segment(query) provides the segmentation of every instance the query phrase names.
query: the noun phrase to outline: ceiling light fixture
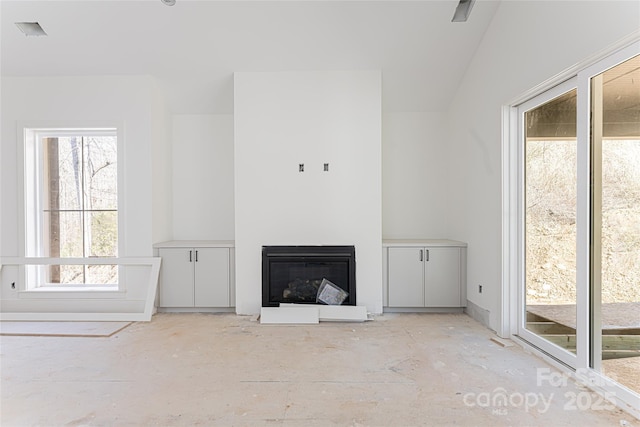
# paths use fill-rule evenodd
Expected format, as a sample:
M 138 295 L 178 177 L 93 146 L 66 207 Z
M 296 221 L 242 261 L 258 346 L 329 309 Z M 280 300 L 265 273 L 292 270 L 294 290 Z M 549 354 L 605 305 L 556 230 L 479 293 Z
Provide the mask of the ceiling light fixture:
M 161 0 L 162 3 L 168 6 L 174 6 L 176 4 L 176 0 Z
M 469 16 L 475 0 L 461 0 L 455 10 L 452 22 L 466 22 Z
M 38 22 L 16 22 L 15 25 L 27 36 L 47 36 L 47 33 L 43 29 Z

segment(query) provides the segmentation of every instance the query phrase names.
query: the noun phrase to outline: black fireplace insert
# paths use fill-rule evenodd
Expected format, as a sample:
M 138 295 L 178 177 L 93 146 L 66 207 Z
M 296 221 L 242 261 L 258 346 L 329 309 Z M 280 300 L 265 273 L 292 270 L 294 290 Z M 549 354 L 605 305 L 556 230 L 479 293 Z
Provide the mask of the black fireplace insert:
M 343 305 L 356 305 L 355 266 L 355 246 L 262 246 L 262 307 L 277 307 L 281 303 L 315 304 L 318 289 L 324 278 L 349 294 Z

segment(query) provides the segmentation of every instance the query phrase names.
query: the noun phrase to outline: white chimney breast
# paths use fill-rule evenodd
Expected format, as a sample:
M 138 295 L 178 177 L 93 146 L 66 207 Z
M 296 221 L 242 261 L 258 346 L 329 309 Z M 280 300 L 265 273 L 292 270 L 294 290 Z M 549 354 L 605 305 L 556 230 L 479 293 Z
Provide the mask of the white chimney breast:
M 240 314 L 258 314 L 261 306 L 261 249 L 263 245 L 354 245 L 356 249 L 356 280 L 358 305 L 366 305 L 369 312 L 382 313 L 381 126 L 381 74 L 377 71 L 348 71 L 344 72 L 311 72 L 235 73 L 234 113 L 236 310 Z M 325 172 L 326 163 L 332 166 Z

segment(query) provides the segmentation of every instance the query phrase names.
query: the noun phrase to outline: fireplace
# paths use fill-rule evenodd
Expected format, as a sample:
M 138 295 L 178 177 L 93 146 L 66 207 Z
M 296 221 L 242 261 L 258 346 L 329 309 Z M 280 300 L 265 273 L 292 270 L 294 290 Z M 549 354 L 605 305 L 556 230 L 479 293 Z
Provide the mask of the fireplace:
M 317 290 L 324 278 L 349 294 L 343 305 L 356 305 L 355 266 L 355 246 L 262 246 L 262 307 L 277 307 L 281 303 L 293 303 L 316 304 Z

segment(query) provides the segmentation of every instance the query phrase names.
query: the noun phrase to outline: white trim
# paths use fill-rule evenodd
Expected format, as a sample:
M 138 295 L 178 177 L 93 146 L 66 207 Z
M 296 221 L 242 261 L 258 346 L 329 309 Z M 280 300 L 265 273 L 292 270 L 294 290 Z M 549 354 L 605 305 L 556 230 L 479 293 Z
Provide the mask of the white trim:
M 150 321 L 154 310 L 161 261 L 160 257 L 103 258 L 61 258 L 27 257 L 1 257 L 0 262 L 0 273 L 4 265 L 22 266 L 27 265 L 50 265 L 54 264 L 69 265 L 77 264 L 88 265 L 106 265 L 115 264 L 121 266 L 151 266 L 147 287 L 147 291 L 143 313 L 16 313 L 0 313 L 0 321 L 11 320 L 17 321 L 41 319 L 45 317 L 49 320 L 125 321 Z M 34 294 L 43 295 L 38 291 L 33 291 Z
M 23 299 L 64 299 L 68 300 L 85 299 L 98 299 L 102 300 L 107 299 L 126 299 L 126 292 L 117 290 L 104 289 L 93 287 L 80 289 L 67 287 L 45 288 L 40 287 L 32 290 L 24 291 L 18 291 L 18 298 Z
M 127 258 L 117 257 L 78 257 L 74 258 L 70 257 L 66 257 L 62 258 L 58 257 L 3 257 L 0 262 L 5 265 L 150 265 L 149 260 L 155 257 L 131 257 Z
M 515 108 L 508 106 L 502 106 L 502 150 L 501 154 L 502 170 L 502 266 L 501 273 L 502 290 L 500 301 L 499 320 L 497 334 L 502 338 L 508 338 L 514 333 L 513 326 L 517 324 L 517 310 L 511 310 L 517 306 L 517 294 L 512 291 L 512 287 L 504 285 L 517 282 L 517 257 L 509 256 L 517 247 L 517 230 L 513 227 L 517 224 L 516 211 L 513 206 L 517 206 L 517 185 L 512 184 L 518 181 L 514 179 L 517 175 L 517 153 L 507 141 L 512 141 L 517 138 L 517 129 L 510 123 L 517 123 L 517 118 L 513 115 L 518 113 Z
M 516 118 L 518 126 L 515 151 L 517 151 L 517 158 L 515 167 L 517 176 L 517 186 L 515 193 L 517 203 L 516 226 L 517 232 L 515 252 L 517 256 L 516 264 L 517 268 L 518 297 L 517 312 L 517 334 L 542 349 L 567 365 L 575 366 L 577 355 L 566 350 L 530 332 L 526 327 L 526 321 L 524 309 L 526 305 L 526 296 L 524 290 L 524 286 L 526 279 L 524 246 L 526 230 L 520 220 L 525 218 L 525 184 L 524 167 L 526 160 L 524 141 L 526 134 L 523 121 L 525 113 L 572 91 L 576 90 L 577 79 L 573 77 L 563 82 L 558 84 L 539 95 L 519 105 L 516 109 Z
M 37 152 L 32 155 L 27 154 L 27 150 L 38 150 L 38 141 L 42 136 L 83 135 L 111 135 L 117 138 L 117 188 L 118 256 L 126 258 L 125 230 L 126 226 L 125 215 L 126 201 L 125 192 L 125 147 L 124 132 L 125 124 L 121 121 L 106 120 L 90 121 L 64 120 L 53 121 L 26 121 L 17 123 L 17 141 L 18 145 L 17 156 L 18 218 L 18 256 L 43 256 L 42 249 L 42 219 L 38 216 L 37 220 L 31 219 L 38 229 L 29 234 L 26 217 L 29 211 L 41 212 L 39 195 L 42 183 L 40 177 L 36 175 L 43 169 L 42 165 L 33 165 L 33 171 L 28 171 L 25 164 L 32 157 L 35 162 L 42 161 L 41 156 Z M 38 288 L 43 280 L 38 271 L 34 271 L 36 278 L 28 280 L 26 268 L 19 268 L 21 291 L 27 290 L 32 280 Z M 118 290 L 125 291 L 127 286 L 124 271 L 118 270 Z M 29 197 L 29 189 L 36 189 L 34 198 L 27 207 L 27 197 Z M 32 185 L 28 185 L 28 180 L 37 180 Z M 29 248 L 36 247 L 35 251 Z
M 40 312 L 34 313 L 24 312 L 16 313 L 4 313 L 0 314 L 0 321 L 130 321 L 142 321 L 146 322 L 151 320 L 151 316 L 153 313 L 148 316 L 144 313 L 46 313 Z
M 589 305 L 590 291 L 590 285 L 580 286 L 581 283 L 590 284 L 590 225 L 591 221 L 590 204 L 590 179 L 589 174 L 591 161 L 589 144 L 589 120 L 590 110 L 588 100 L 590 96 L 590 84 L 585 85 L 582 77 L 578 77 L 577 114 L 577 121 L 576 136 L 579 142 L 577 149 L 577 165 L 576 236 L 576 302 L 577 306 L 576 315 L 576 337 L 577 367 L 589 367 L 590 339 L 589 323 L 590 311 Z M 587 101 L 582 98 L 586 97 Z

